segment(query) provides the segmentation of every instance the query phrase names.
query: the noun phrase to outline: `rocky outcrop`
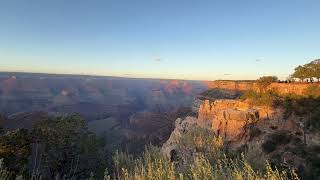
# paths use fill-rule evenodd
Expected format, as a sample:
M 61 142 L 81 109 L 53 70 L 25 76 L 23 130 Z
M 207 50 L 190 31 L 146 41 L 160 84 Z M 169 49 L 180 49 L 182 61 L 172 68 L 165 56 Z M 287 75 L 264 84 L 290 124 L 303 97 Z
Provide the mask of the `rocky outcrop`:
M 183 118 L 185 119 L 178 118 L 175 123 L 175 128 L 171 134 L 169 139 L 164 143 L 162 147 L 162 151 L 165 155 L 171 159 L 172 159 L 176 151 L 180 138 L 190 130 L 191 130 L 191 128 L 197 125 L 197 118 L 187 116 L 189 117 Z
M 264 112 L 262 107 L 253 107 L 247 102 L 236 100 L 217 100 L 213 102 L 207 100 L 199 107 L 198 120 L 197 118 L 198 123 L 201 127 L 208 128 L 212 129 L 215 134 L 223 138 L 226 143 L 230 144 L 234 147 L 238 148 L 246 144 L 246 141 L 251 138 L 252 134 L 256 134 L 260 132 L 256 127 L 257 122 L 266 118 L 266 114 Z
M 192 107 L 192 111 L 197 114 L 201 105 L 207 100 L 211 102 L 213 102 L 220 99 L 236 99 L 240 97 L 243 93 L 242 92 L 237 90 L 232 90 L 220 89 L 214 88 L 216 89 L 210 89 L 196 96 L 193 102 Z
M 249 133 L 250 129 L 249 127 L 253 127 L 261 129 L 262 132 L 268 133 L 272 130 L 283 130 L 290 131 L 296 134 L 303 134 L 303 126 L 300 122 L 298 117 L 292 116 L 288 118 L 284 118 L 284 110 L 280 108 L 276 108 L 264 106 L 254 106 L 249 103 L 250 102 L 238 100 L 228 100 L 217 100 L 213 102 L 206 100 L 202 104 L 199 109 L 197 121 L 200 126 L 206 128 L 210 128 L 218 135 L 224 138 L 225 141 L 233 143 L 239 143 L 248 139 L 242 139 Z
M 167 142 L 163 145 L 162 150 L 171 160 L 177 153 L 179 139 L 190 131 L 191 127 L 198 126 L 208 129 L 212 129 L 215 134 L 223 138 L 228 151 L 235 152 L 243 151 L 247 152 L 248 156 L 253 156 L 256 160 L 252 161 L 261 161 L 262 164 L 265 163 L 265 159 L 279 167 L 293 168 L 306 177 L 313 177 L 312 169 L 317 168 L 317 163 L 320 159 L 320 134 L 316 132 L 310 132 L 306 130 L 301 122 L 301 119 L 293 115 L 284 119 L 284 111 L 280 108 L 275 109 L 271 107 L 255 106 L 246 101 L 226 99 L 218 100 L 202 100 L 197 103 L 202 102 L 199 107 L 198 113 L 198 117 L 188 117 L 184 119 L 176 119 L 175 128 Z M 190 150 L 190 154 L 198 153 Z
M 197 114 L 201 105 L 203 104 L 204 100 L 200 100 L 202 99 L 196 97 L 195 99 L 194 97 L 194 100 L 192 104 L 192 112 L 196 114 Z

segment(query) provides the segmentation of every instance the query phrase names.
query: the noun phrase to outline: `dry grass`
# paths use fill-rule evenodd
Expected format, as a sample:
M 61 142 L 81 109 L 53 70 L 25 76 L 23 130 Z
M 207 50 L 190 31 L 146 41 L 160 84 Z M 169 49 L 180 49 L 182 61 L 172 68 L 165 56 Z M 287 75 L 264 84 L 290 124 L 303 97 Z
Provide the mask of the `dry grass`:
M 291 170 L 283 171 L 271 166 L 268 162 L 264 163 L 261 170 L 257 170 L 249 164 L 245 155 L 241 155 L 240 157 L 232 158 L 227 157 L 223 152 L 223 145 L 222 141 L 219 137 L 211 136 L 207 132 L 196 129 L 181 140 L 179 152 L 186 148 L 194 148 L 198 149 L 193 155 L 188 157 L 189 161 L 184 165 L 185 167 L 181 168 L 181 159 L 172 163 L 166 156 L 164 156 L 158 147 L 148 147 L 140 158 L 135 159 L 133 164 L 131 158 L 127 159 L 128 164 L 123 164 L 117 167 L 120 163 L 115 163 L 115 169 L 119 169 L 117 178 L 127 180 L 185 180 L 183 179 L 192 180 L 218 180 L 222 179 L 235 180 L 287 180 L 291 179 L 295 180 L 299 179 L 295 172 Z M 115 156 L 122 156 L 114 159 L 122 159 L 124 162 L 123 155 L 117 154 Z

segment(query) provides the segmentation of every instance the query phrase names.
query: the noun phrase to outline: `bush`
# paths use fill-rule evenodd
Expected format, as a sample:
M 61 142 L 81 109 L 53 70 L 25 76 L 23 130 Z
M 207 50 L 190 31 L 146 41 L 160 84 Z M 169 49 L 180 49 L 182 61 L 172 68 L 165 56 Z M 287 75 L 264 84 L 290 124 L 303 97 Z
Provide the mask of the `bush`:
M 256 170 L 249 164 L 245 155 L 237 156 L 230 158 L 225 152 L 222 140 L 218 137 L 210 130 L 195 127 L 186 134 L 179 140 L 177 152 L 182 157 L 173 161 L 172 161 L 161 153 L 159 148 L 152 146 L 147 147 L 143 155 L 133 160 L 132 156 L 120 153 L 116 153 L 114 159 L 118 160 L 116 161 L 114 169 L 118 169 L 115 178 L 127 180 L 153 180 L 184 179 L 197 180 L 201 179 L 205 180 L 214 179 L 258 179 L 275 180 L 298 179 L 296 174 L 292 171 L 280 171 L 276 168 L 272 168 L 268 162 L 264 164 L 261 170 Z M 184 152 L 189 149 L 192 152 L 190 156 Z M 185 158 L 189 159 L 187 163 L 183 162 Z M 120 158 L 123 163 L 119 163 Z
M 52 178 L 56 176 L 66 176 L 66 178 L 76 178 L 81 179 L 90 176 L 91 172 L 95 172 L 97 176 L 102 177 L 104 172 L 105 160 L 104 153 L 102 150 L 103 144 L 100 143 L 94 134 L 88 131 L 86 121 L 77 115 L 72 115 L 68 116 L 60 117 L 41 121 L 34 126 L 32 134 L 35 141 L 35 150 L 37 153 L 35 159 L 36 171 L 36 175 L 41 174 L 46 178 Z
M 303 121 L 308 129 L 318 131 L 316 130 L 320 130 L 320 98 L 316 98 L 301 96 L 289 96 L 283 97 L 279 105 L 280 106 L 285 109 L 285 118 L 287 118 L 291 116 L 291 115 L 295 115 L 301 117 L 301 121 Z
M 266 91 L 267 92 L 262 92 L 260 93 L 253 90 L 248 90 L 250 91 L 246 91 L 240 98 L 242 100 L 249 100 L 249 101 L 252 105 L 261 106 L 272 106 L 276 105 L 276 102 L 278 102 L 280 97 L 274 91 L 270 90 Z
M 283 96 L 278 95 L 278 94 L 271 90 L 264 92 L 258 92 L 251 90 L 248 91 L 243 94 L 240 99 L 249 101 L 253 105 L 257 106 L 274 107 L 280 107 L 285 110 L 284 114 L 284 118 L 287 119 L 292 115 L 299 116 L 302 122 L 307 124 L 305 126 L 311 130 L 320 130 L 320 87 L 315 85 L 316 86 L 311 86 L 305 91 L 305 95 L 290 94 Z
M 18 129 L 16 130 L 7 132 L 1 136 L 0 137 L 0 159 L 2 158 L 3 167 L 4 166 L 6 166 L 7 170 L 11 172 L 12 172 L 13 175 L 20 174 L 25 174 L 27 170 L 27 167 L 28 159 L 31 154 L 31 145 L 32 141 L 30 136 L 28 130 L 24 129 Z
M 242 93 L 240 91 L 224 89 L 214 88 L 215 89 L 210 89 L 200 94 L 201 96 L 205 96 L 204 100 L 205 99 L 209 98 L 212 99 L 233 99 L 238 98 L 240 97 Z
M 121 170 L 117 179 L 132 180 L 159 180 L 192 179 L 196 180 L 201 179 L 205 180 L 214 179 L 256 179 L 277 180 L 298 179 L 297 175 L 291 170 L 289 175 L 286 171 L 280 171 L 276 168 L 272 168 L 270 164 L 266 163 L 263 171 L 255 171 L 252 167 L 246 160 L 244 156 L 235 159 L 231 159 L 226 156 L 221 156 L 214 165 L 212 164 L 205 155 L 201 153 L 196 155 L 186 169 L 180 171 L 177 167 L 179 162 L 172 162 L 161 153 L 159 148 L 152 147 L 151 149 L 147 148 L 143 156 L 135 160 L 135 167 L 129 167 L 125 165 L 122 167 L 116 167 Z
M 278 80 L 279 79 L 275 76 L 265 76 L 261 77 L 256 81 L 259 88 L 260 92 L 265 92 L 267 90 L 268 86 L 272 84 L 273 82 L 277 82 Z

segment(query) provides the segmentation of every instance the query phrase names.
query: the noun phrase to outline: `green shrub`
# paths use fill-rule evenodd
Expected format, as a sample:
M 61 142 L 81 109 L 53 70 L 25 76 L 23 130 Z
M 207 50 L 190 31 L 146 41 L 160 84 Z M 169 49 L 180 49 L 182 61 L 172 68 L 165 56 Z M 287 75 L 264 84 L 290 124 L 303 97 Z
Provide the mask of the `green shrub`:
M 256 82 L 259 88 L 260 92 L 265 92 L 267 90 L 268 86 L 270 86 L 273 82 L 277 82 L 278 81 L 278 77 L 274 76 L 262 76 L 264 77 L 260 77 Z
M 31 137 L 27 129 L 18 129 L 16 130 L 7 132 L 0 136 L 0 160 L 2 157 L 3 161 L 2 159 L 3 166 L 6 166 L 7 170 L 11 172 L 13 175 L 20 174 L 25 174 L 27 170 L 27 167 L 28 159 L 31 154 L 31 144 L 32 142 Z
M 214 89 L 210 89 L 200 94 L 201 96 L 205 96 L 204 100 L 205 99 L 207 98 L 216 99 L 232 99 L 239 98 L 242 94 L 242 92 L 234 90 L 222 89 L 216 88 L 212 88 Z
M 98 177 L 103 177 L 105 162 L 104 152 L 102 148 L 103 144 L 101 144 L 93 133 L 89 132 L 88 130 L 86 121 L 77 115 L 71 115 L 69 116 L 59 117 L 41 121 L 35 125 L 32 132 L 33 138 L 37 143 L 35 144 L 36 152 L 35 162 L 42 162 L 37 164 L 38 166 L 33 169 L 35 175 L 41 174 L 51 179 L 59 174 L 68 178 L 76 178 L 81 179 L 90 176 L 91 172 L 95 172 Z
M 261 106 L 275 106 L 277 102 L 278 102 L 280 97 L 277 93 L 272 90 L 270 90 L 263 92 L 260 93 L 253 90 L 248 90 L 250 91 L 246 91 L 240 98 L 242 100 L 248 100 L 252 105 Z
M 315 131 L 320 130 L 320 87 L 316 85 L 315 86 L 311 86 L 306 90 L 305 95 L 288 94 L 288 95 L 281 96 L 271 90 L 264 92 L 257 92 L 253 90 L 249 90 L 242 95 L 240 99 L 243 100 L 247 100 L 252 105 L 257 106 L 276 107 L 280 107 L 284 109 L 284 118 L 286 119 L 293 115 L 300 117 L 301 121 L 306 124 L 306 127 L 310 129 Z
M 281 103 L 278 104 L 285 109 L 285 112 L 284 117 L 287 118 L 293 115 L 299 116 L 301 120 L 309 130 L 318 131 L 320 130 L 320 98 L 316 98 L 301 96 L 287 96 L 283 98 L 282 99 Z

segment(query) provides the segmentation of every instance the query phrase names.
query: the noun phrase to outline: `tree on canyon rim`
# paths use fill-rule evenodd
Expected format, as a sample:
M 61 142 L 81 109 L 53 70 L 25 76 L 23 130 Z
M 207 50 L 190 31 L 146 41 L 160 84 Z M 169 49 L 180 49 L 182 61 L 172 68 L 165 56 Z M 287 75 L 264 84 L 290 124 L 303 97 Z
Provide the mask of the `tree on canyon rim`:
M 313 82 L 316 78 L 319 83 L 320 81 L 320 59 L 317 59 L 309 63 L 302 65 L 297 66 L 294 70 L 294 72 L 291 76 L 292 78 L 299 79 L 301 83 L 302 82 L 306 80 L 309 82 Z

